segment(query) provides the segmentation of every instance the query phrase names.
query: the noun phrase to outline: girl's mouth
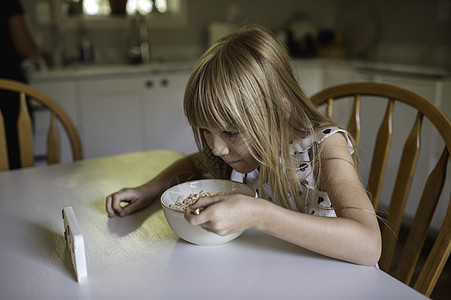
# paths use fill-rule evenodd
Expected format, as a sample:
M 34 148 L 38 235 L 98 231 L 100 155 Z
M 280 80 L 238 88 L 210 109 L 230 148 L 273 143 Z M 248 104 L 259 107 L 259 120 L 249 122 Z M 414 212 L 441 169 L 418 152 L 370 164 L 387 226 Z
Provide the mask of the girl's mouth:
M 236 164 L 240 162 L 240 160 L 235 160 L 237 161 L 232 161 L 226 163 L 231 166 Z

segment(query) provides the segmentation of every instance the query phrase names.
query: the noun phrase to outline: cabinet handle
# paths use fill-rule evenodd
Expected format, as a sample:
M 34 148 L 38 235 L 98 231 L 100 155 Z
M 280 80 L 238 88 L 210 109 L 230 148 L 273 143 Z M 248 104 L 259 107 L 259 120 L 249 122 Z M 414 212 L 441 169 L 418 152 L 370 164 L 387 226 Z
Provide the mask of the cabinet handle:
M 148 88 L 152 88 L 153 86 L 153 81 L 152 80 L 148 80 L 145 82 L 145 86 Z
M 166 87 L 169 85 L 169 80 L 165 78 L 161 80 L 161 86 Z

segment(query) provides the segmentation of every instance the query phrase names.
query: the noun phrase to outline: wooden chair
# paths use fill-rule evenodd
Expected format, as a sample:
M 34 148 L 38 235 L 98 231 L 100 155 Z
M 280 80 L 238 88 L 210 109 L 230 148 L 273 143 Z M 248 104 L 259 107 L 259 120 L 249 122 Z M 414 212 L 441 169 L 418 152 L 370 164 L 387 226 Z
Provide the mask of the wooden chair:
M 5 90 L 17 93 L 17 98 L 20 102 L 19 114 L 17 124 L 21 168 L 34 166 L 35 161 L 34 156 L 32 122 L 28 110 L 26 100 L 27 97 L 36 101 L 46 109 L 50 110 L 50 117 L 49 128 L 47 136 L 47 164 L 59 163 L 61 160 L 61 142 L 58 130 L 57 119 L 62 125 L 66 132 L 71 145 L 73 161 L 83 159 L 82 147 L 79 135 L 70 117 L 62 107 L 48 96 L 36 89 L 24 83 L 6 79 L 0 79 L 0 90 Z M 5 132 L 4 120 L 0 110 L 0 171 L 9 170 L 7 144 Z M 5 99 L 0 99 L 0 101 L 5 101 Z
M 451 205 L 448 204 L 447 214 L 426 261 L 419 274 L 414 286 L 411 282 L 421 251 L 423 247 L 436 206 L 441 194 L 446 178 L 446 170 L 451 149 L 451 122 L 441 111 L 428 101 L 420 96 L 404 89 L 386 84 L 361 82 L 340 85 L 328 88 L 312 96 L 312 100 L 316 106 L 325 105 L 325 113 L 332 119 L 334 112 L 334 102 L 343 99 L 351 99 L 353 106 L 347 128 L 358 144 L 360 139 L 361 125 L 366 121 L 361 118 L 361 101 L 386 101 L 385 113 L 378 129 L 368 181 L 368 190 L 372 198 L 374 208 L 378 208 L 380 193 L 390 150 L 393 132 L 394 108 L 401 102 L 417 110 L 415 120 L 411 130 L 406 139 L 402 153 L 388 211 L 386 223 L 382 225 L 383 249 L 379 264 L 382 269 L 407 284 L 411 284 L 417 290 L 427 296 L 431 294 L 450 254 L 451 248 Z M 434 168 L 430 173 L 426 182 L 409 231 L 406 242 L 400 251 L 401 255 L 396 266 L 392 266 L 395 249 L 400 246 L 397 239 L 416 166 L 421 146 L 421 130 L 423 122 L 423 116 L 427 118 L 437 130 L 439 136 L 443 139 L 444 149 Z M 450 195 L 445 195 L 446 202 L 450 202 Z

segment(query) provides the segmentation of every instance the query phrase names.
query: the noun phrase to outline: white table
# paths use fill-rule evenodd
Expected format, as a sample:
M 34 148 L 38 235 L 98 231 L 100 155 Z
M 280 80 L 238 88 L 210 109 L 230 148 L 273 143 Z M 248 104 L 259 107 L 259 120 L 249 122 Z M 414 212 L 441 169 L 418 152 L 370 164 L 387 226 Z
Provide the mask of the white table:
M 25 169 L 0 173 L 0 299 L 215 299 L 424 299 L 424 296 L 376 268 L 360 266 L 324 257 L 251 229 L 237 239 L 223 246 L 196 246 L 180 240 L 171 230 L 157 201 L 149 208 L 128 217 L 108 219 L 104 208 L 105 196 L 121 187 L 138 185 L 149 179 L 181 155 L 177 153 L 164 151 L 150 151 L 81 161 L 73 163 Z M 64 206 L 72 206 L 84 235 L 87 260 L 88 277 L 77 283 L 70 265 L 69 255 L 65 248 L 61 211 Z

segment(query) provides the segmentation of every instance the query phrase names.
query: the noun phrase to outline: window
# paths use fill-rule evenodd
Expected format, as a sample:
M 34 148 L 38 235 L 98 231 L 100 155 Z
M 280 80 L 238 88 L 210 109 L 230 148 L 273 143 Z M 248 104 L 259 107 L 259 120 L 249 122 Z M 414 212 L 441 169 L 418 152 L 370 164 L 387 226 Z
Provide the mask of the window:
M 61 17 L 58 22 L 63 29 L 76 28 L 81 20 L 86 27 L 109 28 L 124 26 L 130 17 L 138 14 L 145 16 L 147 23 L 155 28 L 162 27 L 177 27 L 185 25 L 186 17 L 186 0 L 123 0 L 126 2 L 125 11 L 121 12 L 113 12 L 113 0 L 59 0 L 61 4 Z M 123 3 L 119 8 L 124 9 Z
M 167 0 L 128 0 L 126 6 L 126 12 L 128 15 L 132 15 L 138 12 L 143 15 L 145 15 L 154 12 L 163 14 L 168 12 Z M 82 2 L 83 8 L 83 14 L 92 16 L 101 15 L 110 15 L 111 11 L 110 0 L 85 0 Z

